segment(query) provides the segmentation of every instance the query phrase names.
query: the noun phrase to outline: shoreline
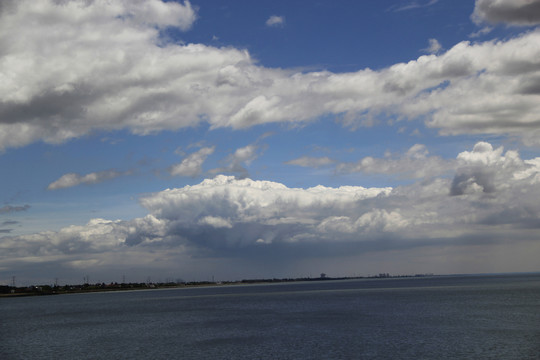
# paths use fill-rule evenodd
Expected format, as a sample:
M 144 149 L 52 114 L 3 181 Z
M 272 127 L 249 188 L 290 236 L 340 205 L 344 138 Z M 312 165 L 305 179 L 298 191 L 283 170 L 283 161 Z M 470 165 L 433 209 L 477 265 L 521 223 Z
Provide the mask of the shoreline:
M 130 291 L 184 288 L 216 286 L 225 286 L 255 284 L 283 283 L 343 280 L 366 279 L 415 278 L 424 277 L 441 276 L 443 275 L 426 274 L 404 275 L 391 275 L 386 273 L 373 276 L 339 277 L 329 277 L 325 276 L 316 278 L 298 278 L 246 279 L 234 281 L 221 281 L 217 282 L 207 281 L 176 283 L 136 283 L 84 284 L 57 286 L 43 285 L 23 287 L 0 286 L 0 298 L 59 295 L 83 293 Z

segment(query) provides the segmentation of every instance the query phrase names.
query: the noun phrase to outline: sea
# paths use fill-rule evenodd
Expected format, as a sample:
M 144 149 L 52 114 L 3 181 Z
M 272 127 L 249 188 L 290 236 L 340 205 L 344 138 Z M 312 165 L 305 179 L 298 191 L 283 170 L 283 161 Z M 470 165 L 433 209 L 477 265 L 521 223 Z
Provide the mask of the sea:
M 7 298 L 0 298 L 0 359 L 306 359 L 540 359 L 540 274 L 499 274 L 495 275 L 468 275 L 398 278 L 379 278 L 217 286 Z

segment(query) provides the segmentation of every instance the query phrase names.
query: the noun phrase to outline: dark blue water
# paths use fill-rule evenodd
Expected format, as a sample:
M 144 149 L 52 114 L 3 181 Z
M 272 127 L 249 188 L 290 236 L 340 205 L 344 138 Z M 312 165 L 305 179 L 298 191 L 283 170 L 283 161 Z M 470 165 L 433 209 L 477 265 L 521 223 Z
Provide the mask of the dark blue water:
M 333 281 L 122 292 L 0 299 L 0 359 L 540 359 L 540 275 L 499 275 Z

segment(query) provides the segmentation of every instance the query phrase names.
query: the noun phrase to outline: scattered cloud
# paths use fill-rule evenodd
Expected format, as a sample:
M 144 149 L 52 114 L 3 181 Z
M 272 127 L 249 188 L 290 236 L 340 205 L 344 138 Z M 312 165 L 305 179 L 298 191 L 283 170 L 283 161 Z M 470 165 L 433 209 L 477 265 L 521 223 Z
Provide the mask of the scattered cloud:
M 483 27 L 479 30 L 470 34 L 469 37 L 474 38 L 475 38 L 489 34 L 493 29 L 493 27 L 488 26 L 484 26 L 486 27 Z
M 442 46 L 437 39 L 431 38 L 429 39 L 428 40 L 429 45 L 427 48 L 423 49 L 423 51 L 431 54 L 437 54 L 442 48 Z
M 215 146 L 210 147 L 204 147 L 197 151 L 187 156 L 183 159 L 181 163 L 174 165 L 169 168 L 169 173 L 174 176 L 183 176 L 194 177 L 199 175 L 203 173 L 202 166 L 205 161 L 206 161 L 207 157 L 211 155 L 215 151 Z
M 500 23 L 519 26 L 523 26 L 540 25 L 540 0 L 476 0 L 474 11 L 471 17 L 478 24 L 486 22 L 495 24 Z
M 104 181 L 113 179 L 118 177 L 132 174 L 132 171 L 124 171 L 124 172 L 111 169 L 103 171 L 90 173 L 82 175 L 75 173 L 68 173 L 63 175 L 58 179 L 48 185 L 47 190 L 55 190 L 77 186 L 83 184 L 87 185 L 100 183 Z
M 437 156 L 429 156 L 429 152 L 425 146 L 421 144 L 415 144 L 404 153 L 394 154 L 389 153 L 383 158 L 365 157 L 355 163 L 341 163 L 337 165 L 336 170 L 341 173 L 354 173 L 359 172 L 367 174 L 382 174 L 404 178 L 411 178 L 415 179 L 428 178 L 435 176 L 440 176 L 452 171 L 455 169 L 455 161 L 445 160 Z
M 332 164 L 336 161 L 326 156 L 324 157 L 314 157 L 304 156 L 299 158 L 288 161 L 284 164 L 292 165 L 295 165 L 305 167 L 313 167 L 315 168 L 324 166 Z
M 285 18 L 282 16 L 273 15 L 269 17 L 266 22 L 266 25 L 270 27 L 283 27 L 285 24 Z
M 9 213 L 25 211 L 29 209 L 31 206 L 27 204 L 26 205 L 20 206 L 4 205 L 6 206 L 0 207 L 0 214 L 5 214 Z
M 213 169 L 210 172 L 214 174 L 222 173 L 235 174 L 239 178 L 245 178 L 249 176 L 249 173 L 246 167 L 250 165 L 252 161 L 253 161 L 260 156 L 261 146 L 255 143 L 236 149 L 234 153 L 228 155 L 224 161 L 225 166 L 219 168 Z
M 428 1 L 423 2 L 415 1 L 411 1 L 403 5 L 395 5 L 390 8 L 391 11 L 397 12 L 410 10 L 420 8 L 428 7 L 433 5 L 437 3 L 439 0 L 430 0 Z

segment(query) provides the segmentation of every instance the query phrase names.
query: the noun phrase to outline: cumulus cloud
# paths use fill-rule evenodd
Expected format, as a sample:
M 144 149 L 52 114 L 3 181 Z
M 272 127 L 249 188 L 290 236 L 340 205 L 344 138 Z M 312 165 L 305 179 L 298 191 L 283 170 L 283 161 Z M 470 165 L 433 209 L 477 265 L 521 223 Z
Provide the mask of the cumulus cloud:
M 22 146 L 40 140 L 56 143 L 81 136 L 95 130 L 127 129 L 140 135 L 192 126 L 206 121 L 212 129 L 220 127 L 244 128 L 271 122 L 304 122 L 331 113 L 353 128 L 371 123 L 382 113 L 399 119 L 424 119 L 429 126 L 440 129 L 443 134 L 483 133 L 517 135 L 532 143 L 538 138 L 539 88 L 540 31 L 534 31 L 503 41 L 476 43 L 463 42 L 438 55 L 428 55 L 376 71 L 367 68 L 352 73 L 304 72 L 267 68 L 258 65 L 245 50 L 190 44 L 168 43 L 160 38 L 160 27 L 175 26 L 187 29 L 196 16 L 189 3 L 132 2 L 78 1 L 42 1 L 38 7 L 31 1 L 18 1 L 2 8 L 0 15 L 0 75 L 0 143 L 2 148 Z M 146 6 L 157 6 L 152 16 L 145 18 Z M 178 15 L 158 17 L 165 8 Z
M 469 151 L 458 153 L 454 179 L 439 177 L 396 188 L 365 188 L 357 186 L 344 186 L 337 188 L 318 186 L 306 189 L 290 188 L 276 182 L 241 179 L 221 175 L 192 186 L 166 190 L 143 197 L 139 202 L 150 212 L 146 217 L 127 221 L 93 220 L 85 226 L 73 226 L 54 232 L 3 238 L 2 247 L 17 249 L 24 245 L 25 251 L 52 254 L 92 251 L 108 251 L 119 246 L 182 246 L 193 249 L 205 249 L 217 253 L 263 245 L 284 246 L 299 244 L 349 243 L 354 244 L 390 239 L 401 239 L 401 246 L 424 246 L 434 239 L 457 239 L 479 234 L 494 234 L 502 230 L 501 224 L 513 225 L 504 231 L 524 225 L 539 227 L 540 206 L 536 202 L 540 177 L 540 161 L 536 159 L 523 160 L 515 150 L 504 151 L 501 147 L 494 149 L 490 143 L 479 142 Z M 411 153 L 423 153 L 418 145 Z
M 404 153 L 396 154 L 387 153 L 384 158 L 365 157 L 355 163 L 341 163 L 337 165 L 336 170 L 342 173 L 350 173 L 361 172 L 367 174 L 378 174 L 395 175 L 405 178 L 426 178 L 434 176 L 439 176 L 455 169 L 455 162 L 443 159 L 437 156 L 429 156 L 429 151 L 423 144 L 415 144 Z
M 451 191 L 451 195 L 460 195 L 477 192 L 491 193 L 502 190 L 508 187 L 507 179 L 513 177 L 518 177 L 526 172 L 532 170 L 528 165 L 521 160 L 518 153 L 512 150 L 508 151 L 503 155 L 503 146 L 493 150 L 492 145 L 486 142 L 480 142 L 476 144 L 471 152 L 465 151 L 459 154 L 457 158 L 459 163 L 459 167 L 452 182 Z
M 473 20 L 478 23 L 486 22 L 493 23 L 502 23 L 514 25 L 536 25 L 540 24 L 540 0 L 476 0 L 474 11 L 472 17 Z
M 174 176 L 187 176 L 194 177 L 200 175 L 202 172 L 202 166 L 205 161 L 207 157 L 214 153 L 215 147 L 204 147 L 199 150 L 189 155 L 183 159 L 181 163 L 172 166 L 169 169 L 170 174 Z
M 39 233 L 14 237 L 3 237 L 0 246 L 6 256 L 14 256 L 23 257 L 40 255 L 44 257 L 51 256 L 96 253 L 105 253 L 116 249 L 121 246 L 132 246 L 151 241 L 162 234 L 161 222 L 151 216 L 127 221 L 99 219 L 92 219 L 85 226 L 73 225 L 62 229 L 56 232 L 52 231 L 47 231 Z
M 149 211 L 145 217 L 128 220 L 93 219 L 85 225 L 70 226 L 59 230 L 26 235 L 0 237 L 0 259 L 27 263 L 53 261 L 71 267 L 111 264 L 127 256 L 157 264 L 165 261 L 170 265 L 179 259 L 198 257 L 229 259 L 264 259 L 270 255 L 273 262 L 286 259 L 292 253 L 295 262 L 302 258 L 326 258 L 357 255 L 369 251 L 385 250 L 424 249 L 433 246 L 480 252 L 484 244 L 498 244 L 512 249 L 518 242 L 537 243 L 540 224 L 540 206 L 537 200 L 540 196 L 540 158 L 522 159 L 516 151 L 493 146 L 486 142 L 479 142 L 470 150 L 459 153 L 456 158 L 457 166 L 452 179 L 445 176 L 426 178 L 409 185 L 392 188 L 364 188 L 359 186 L 292 188 L 276 182 L 237 178 L 221 175 L 195 185 L 161 191 L 141 198 L 139 203 Z M 420 145 L 410 152 L 424 154 Z
M 90 173 L 82 175 L 75 173 L 68 173 L 63 175 L 58 179 L 48 185 L 48 190 L 55 190 L 59 189 L 72 187 L 77 186 L 83 184 L 96 184 L 104 181 L 131 174 L 130 171 L 123 172 L 111 169 L 103 171 Z
M 28 210 L 31 206 L 27 204 L 26 205 L 20 206 L 4 205 L 6 206 L 0 207 L 0 214 L 4 214 L 9 213 L 24 211 Z
M 266 22 L 266 25 L 270 27 L 280 27 L 284 26 L 285 22 L 285 18 L 282 16 L 273 15 L 269 17 Z
M 331 208 L 337 211 L 341 208 L 345 209 L 354 202 L 388 194 L 391 188 L 369 188 L 346 186 L 335 188 L 329 188 L 322 186 L 306 189 L 292 189 L 278 183 L 267 181 L 256 181 L 249 179 L 237 179 L 232 176 L 220 175 L 213 179 L 208 179 L 197 185 L 163 191 L 141 199 L 141 203 L 154 216 L 161 219 L 173 220 L 188 227 L 209 216 L 226 219 L 233 224 L 252 222 L 264 225 L 270 225 L 298 223 L 313 223 L 312 216 L 323 208 Z
M 95 254 L 122 251 L 129 247 L 176 248 L 206 249 L 212 251 L 259 246 L 262 238 L 266 244 L 291 243 L 308 239 L 316 233 L 318 223 L 329 216 L 349 212 L 361 202 L 390 194 L 391 188 L 369 188 L 346 186 L 338 188 L 317 187 L 306 189 L 289 188 L 281 184 L 267 181 L 238 180 L 231 176 L 220 175 L 213 179 L 208 179 L 197 185 L 167 190 L 141 198 L 141 204 L 151 212 L 146 217 L 125 221 L 117 220 L 93 219 L 87 225 L 66 227 L 57 232 L 49 231 L 36 234 L 0 238 L 0 247 L 3 256 L 20 257 L 30 257 L 39 255 L 43 258 L 66 255 L 72 260 L 76 254 Z M 365 207 L 364 212 L 372 211 L 371 207 Z

